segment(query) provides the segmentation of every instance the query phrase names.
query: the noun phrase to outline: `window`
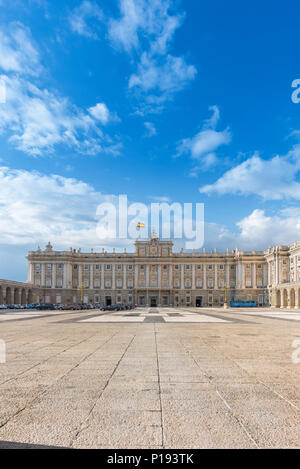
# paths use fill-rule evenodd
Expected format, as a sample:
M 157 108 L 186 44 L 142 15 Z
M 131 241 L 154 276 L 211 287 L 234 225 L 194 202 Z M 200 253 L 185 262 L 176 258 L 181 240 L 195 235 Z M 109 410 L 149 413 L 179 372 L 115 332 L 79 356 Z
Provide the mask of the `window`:
M 96 264 L 95 267 L 96 270 L 99 270 L 100 267 L 99 264 Z
M 166 265 L 164 265 L 163 268 L 163 270 L 167 270 L 168 266 Z
M 208 265 L 208 269 L 211 270 L 213 269 L 213 266 L 212 265 Z
M 110 288 L 111 287 L 111 283 L 110 280 L 106 280 L 105 283 L 105 288 Z
M 246 267 L 248 269 L 250 269 L 251 265 L 250 267 L 250 264 L 247 264 Z
M 88 280 L 84 280 L 84 287 L 88 287 L 89 285 L 89 284 Z
M 122 301 L 121 296 L 117 296 L 117 303 L 121 303 Z
M 219 268 L 220 270 L 224 270 L 224 265 L 220 265 Z
M 87 264 L 84 265 L 84 270 L 89 270 L 89 265 Z
M 117 270 L 122 270 L 122 266 L 120 263 L 117 267 Z
M 46 287 L 51 287 L 51 281 L 52 280 L 48 279 L 46 281 Z
M 231 265 L 231 270 L 234 270 L 235 268 L 235 266 L 233 265 Z
M 133 268 L 133 266 L 132 265 L 128 265 L 128 270 L 132 270 Z
M 197 265 L 197 269 L 200 270 L 202 269 L 202 265 Z
M 142 265 L 140 266 L 140 270 L 144 270 L 144 267 L 146 266 Z
M 73 267 L 75 271 L 78 267 L 78 265 L 75 265 Z
M 100 281 L 99 280 L 95 280 L 94 285 L 96 288 L 99 287 L 100 287 Z
M 118 288 L 121 288 L 122 286 L 122 280 L 121 279 L 117 279 L 116 284 Z
M 179 270 L 179 265 L 176 265 L 174 266 L 175 270 Z
M 99 296 L 96 295 L 95 298 L 95 303 L 99 303 Z
M 111 265 L 106 265 L 106 270 L 111 270 Z
M 40 264 L 36 264 L 35 268 L 36 266 L 36 270 L 40 270 Z
M 261 266 L 263 265 L 259 264 L 257 266 L 259 269 L 263 267 Z
M 52 266 L 52 264 L 47 264 L 47 269 L 50 270 L 51 270 Z
M 58 269 L 62 269 L 63 267 L 63 265 L 62 264 L 58 264 Z
M 185 266 L 186 270 L 190 270 L 190 265 L 187 265 Z

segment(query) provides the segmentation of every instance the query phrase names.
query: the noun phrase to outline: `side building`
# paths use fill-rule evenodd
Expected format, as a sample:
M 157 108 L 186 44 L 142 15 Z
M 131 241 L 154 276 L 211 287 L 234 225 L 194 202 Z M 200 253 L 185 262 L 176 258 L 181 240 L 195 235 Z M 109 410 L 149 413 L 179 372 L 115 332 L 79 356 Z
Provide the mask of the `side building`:
M 264 251 L 241 251 L 237 249 L 220 253 L 215 250 L 208 253 L 205 249 L 201 252 L 173 252 L 173 241 L 164 241 L 155 236 L 145 241 L 139 240 L 135 241 L 135 249 L 133 253 L 106 252 L 103 248 L 101 253 L 93 252 L 85 253 L 71 248 L 67 251 L 55 251 L 49 242 L 45 250 L 30 251 L 28 255 L 28 282 L 40 290 L 36 301 L 51 303 L 78 303 L 82 300 L 87 303 L 99 303 L 104 306 L 119 303 L 132 303 L 142 306 L 222 306 L 231 299 L 254 300 L 261 306 L 269 305 L 269 286 L 268 274 L 269 264 Z

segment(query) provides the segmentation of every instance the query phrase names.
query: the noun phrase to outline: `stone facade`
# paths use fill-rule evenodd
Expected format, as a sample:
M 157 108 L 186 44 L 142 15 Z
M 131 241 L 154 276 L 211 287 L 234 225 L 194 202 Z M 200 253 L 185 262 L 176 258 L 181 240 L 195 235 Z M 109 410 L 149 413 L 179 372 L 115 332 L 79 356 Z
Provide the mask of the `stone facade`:
M 287 246 L 276 246 L 269 249 L 265 252 L 265 256 L 268 266 L 268 287 L 270 298 L 271 307 L 292 308 L 300 308 L 300 241 Z
M 73 303 L 82 301 L 104 305 L 119 303 L 131 303 L 148 306 L 162 305 L 185 306 L 221 306 L 232 298 L 243 300 L 255 300 L 260 306 L 269 305 L 268 284 L 268 264 L 264 251 L 241 251 L 237 249 L 220 253 L 215 250 L 208 253 L 205 249 L 201 252 L 173 252 L 173 241 L 163 241 L 153 235 L 148 241 L 136 240 L 134 253 L 105 252 L 97 253 L 92 251 L 87 253 L 72 248 L 68 251 L 55 251 L 49 243 L 44 250 L 30 251 L 28 255 L 28 282 L 40 290 L 39 301 L 50 303 Z
M 36 302 L 36 298 L 40 296 L 40 288 L 28 283 L 19 282 L 0 279 L 0 304 L 28 304 Z

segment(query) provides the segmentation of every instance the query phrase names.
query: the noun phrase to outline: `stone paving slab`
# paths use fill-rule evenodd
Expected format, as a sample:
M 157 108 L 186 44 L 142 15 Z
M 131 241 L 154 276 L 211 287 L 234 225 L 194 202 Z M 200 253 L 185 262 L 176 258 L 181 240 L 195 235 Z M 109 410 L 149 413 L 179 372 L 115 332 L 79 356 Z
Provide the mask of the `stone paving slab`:
M 155 315 L 145 308 L 137 310 L 143 322 L 136 322 L 140 317 L 130 317 L 125 321 L 107 322 L 107 315 L 69 313 L 36 317 L 23 321 L 1 321 L 0 337 L 7 345 L 7 362 L 0 365 L 0 447 L 31 448 L 48 447 L 91 448 L 300 448 L 300 365 L 292 362 L 293 342 L 300 334 L 300 323 L 285 316 L 277 320 L 277 311 L 256 311 L 259 315 L 241 311 L 177 309 L 155 309 Z M 190 317 L 190 322 L 166 322 L 166 318 L 178 319 L 169 313 Z M 213 321 L 192 321 L 203 316 Z M 147 323 L 143 320 L 151 316 L 155 321 Z M 164 322 L 157 322 L 155 316 L 162 318 Z M 104 321 L 88 321 L 104 317 Z

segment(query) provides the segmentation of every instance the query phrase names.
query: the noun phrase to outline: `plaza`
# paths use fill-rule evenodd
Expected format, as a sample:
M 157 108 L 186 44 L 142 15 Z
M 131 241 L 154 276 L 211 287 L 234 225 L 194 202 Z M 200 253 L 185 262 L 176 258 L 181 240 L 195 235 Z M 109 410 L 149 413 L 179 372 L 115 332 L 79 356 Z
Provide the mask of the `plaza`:
M 0 365 L 0 448 L 154 448 L 300 448 L 300 364 L 292 358 L 296 353 L 295 341 L 300 342 L 300 310 L 266 308 L 236 309 L 210 308 L 140 307 L 130 311 L 117 312 L 87 311 L 12 311 L 0 313 L 0 339 L 6 343 L 6 362 Z

